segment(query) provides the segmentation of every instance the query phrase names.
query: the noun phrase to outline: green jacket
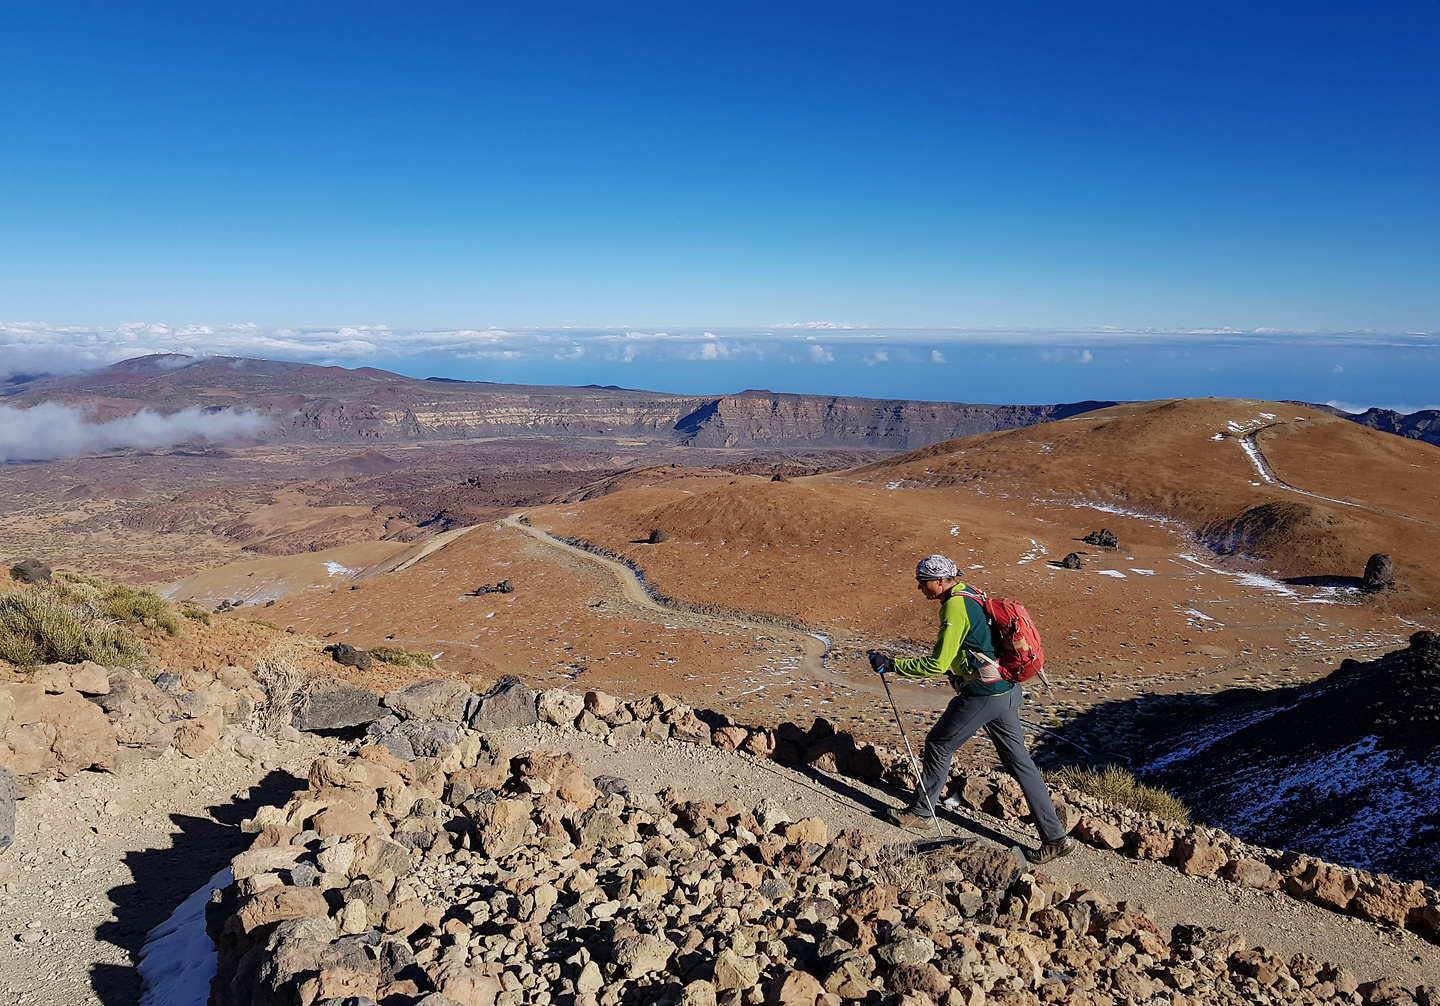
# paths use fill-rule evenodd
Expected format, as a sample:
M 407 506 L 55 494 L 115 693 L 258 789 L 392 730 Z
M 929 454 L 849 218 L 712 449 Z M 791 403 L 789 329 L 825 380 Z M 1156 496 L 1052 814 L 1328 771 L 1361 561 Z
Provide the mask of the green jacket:
M 973 654 L 984 654 L 994 661 L 996 654 L 988 622 L 979 603 L 962 595 L 965 585 L 960 582 L 941 606 L 941 628 L 930 657 L 894 659 L 894 670 L 900 675 L 913 678 L 926 678 L 946 674 L 951 676 L 951 683 L 960 694 L 989 695 L 1004 694 L 1013 686 L 1012 682 L 1002 679 L 992 682 L 981 682 L 979 673 L 984 662 Z

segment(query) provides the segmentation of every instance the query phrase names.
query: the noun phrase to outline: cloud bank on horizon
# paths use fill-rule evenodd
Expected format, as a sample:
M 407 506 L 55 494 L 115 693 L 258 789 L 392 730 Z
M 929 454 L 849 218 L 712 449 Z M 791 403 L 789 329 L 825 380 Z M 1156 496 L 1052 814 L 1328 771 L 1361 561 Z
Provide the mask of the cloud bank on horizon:
M 1428 333 L 1240 331 L 1220 328 L 1181 331 L 1119 330 L 875 328 L 853 323 L 808 321 L 744 329 L 670 329 L 600 328 L 403 330 L 377 325 L 266 328 L 256 325 L 173 325 L 137 322 L 107 327 L 62 326 L 39 323 L 0 323 L 0 380 L 97 369 L 126 359 L 157 354 L 252 357 L 348 367 L 370 366 L 409 375 L 534 384 L 609 384 L 690 393 L 715 393 L 753 387 L 826 394 L 997 402 L 1023 402 L 1204 396 L 1288 398 L 1339 403 L 1360 411 L 1372 404 L 1404 411 L 1435 407 L 1430 377 L 1440 362 L 1440 336 Z
M 26 409 L 0 405 L 0 463 L 59 460 L 99 454 L 115 449 L 162 450 L 193 441 L 218 446 L 252 441 L 272 426 L 272 420 L 257 414 L 230 410 L 209 411 L 191 407 L 165 416 L 146 409 L 130 415 L 98 423 L 85 409 L 48 402 Z

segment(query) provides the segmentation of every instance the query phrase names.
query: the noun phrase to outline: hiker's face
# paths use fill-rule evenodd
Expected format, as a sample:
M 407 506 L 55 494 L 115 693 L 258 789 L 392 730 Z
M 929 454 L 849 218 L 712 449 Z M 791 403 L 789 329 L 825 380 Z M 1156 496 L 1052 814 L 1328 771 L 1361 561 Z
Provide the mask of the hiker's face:
M 947 579 L 917 581 L 917 588 L 927 599 L 935 600 L 941 597 L 959 582 L 959 577 L 945 578 Z

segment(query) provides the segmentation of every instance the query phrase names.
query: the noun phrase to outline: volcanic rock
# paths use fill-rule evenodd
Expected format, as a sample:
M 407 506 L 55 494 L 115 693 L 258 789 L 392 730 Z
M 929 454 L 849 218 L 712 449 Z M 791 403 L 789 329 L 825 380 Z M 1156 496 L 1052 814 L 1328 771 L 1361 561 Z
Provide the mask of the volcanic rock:
M 1077 570 L 1082 568 L 1082 561 L 1080 555 L 1075 552 L 1071 552 L 1064 557 L 1060 564 L 1065 569 Z
M 1081 539 L 1085 543 L 1105 548 L 1119 549 L 1119 541 L 1115 534 L 1107 529 L 1102 528 L 1098 531 L 1091 532 Z
M 464 682 L 446 679 L 425 679 L 393 690 L 384 697 L 383 704 L 404 719 L 435 720 L 458 723 L 463 720 L 472 694 Z
M 328 652 L 334 661 L 344 666 L 352 666 L 362 670 L 369 670 L 373 664 L 373 659 L 369 651 L 359 649 L 349 644 L 340 643 L 326 646 L 322 652 Z
M 28 558 L 16 563 L 10 567 L 10 574 L 13 580 L 23 583 L 47 583 L 51 581 L 52 572 L 51 568 L 38 560 L 32 558 Z
M 519 677 L 504 676 L 488 691 L 482 696 L 479 707 L 470 720 L 471 728 L 484 733 L 534 725 L 538 721 L 536 695 Z
M 669 535 L 664 531 L 660 529 L 652 529 L 646 540 L 649 544 L 662 543 L 669 540 Z
M 1375 591 L 1393 587 L 1395 582 L 1394 577 L 1394 565 L 1391 556 L 1384 554 L 1372 554 L 1367 562 L 1362 579 L 1362 585 L 1366 590 Z
M 305 731 L 342 730 L 361 726 L 386 715 L 380 697 L 341 679 L 332 679 L 328 681 L 310 683 L 295 698 L 292 723 L 297 729 Z

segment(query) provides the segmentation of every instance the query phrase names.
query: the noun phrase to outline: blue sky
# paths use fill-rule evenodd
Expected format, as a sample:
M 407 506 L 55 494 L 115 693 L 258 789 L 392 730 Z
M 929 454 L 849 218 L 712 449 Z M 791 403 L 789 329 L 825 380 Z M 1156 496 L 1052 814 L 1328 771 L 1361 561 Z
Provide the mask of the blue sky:
M 15 0 L 0 6 L 0 137 L 0 371 L 99 362 L 154 345 L 233 352 L 386 366 L 409 373 L 723 391 L 747 387 L 995 401 L 1228 394 L 1434 406 L 1440 368 L 1440 2 L 1233 3 L 657 4 L 71 3 Z M 611 336 L 629 330 L 630 359 Z M 790 329 L 811 321 L 856 327 Z

